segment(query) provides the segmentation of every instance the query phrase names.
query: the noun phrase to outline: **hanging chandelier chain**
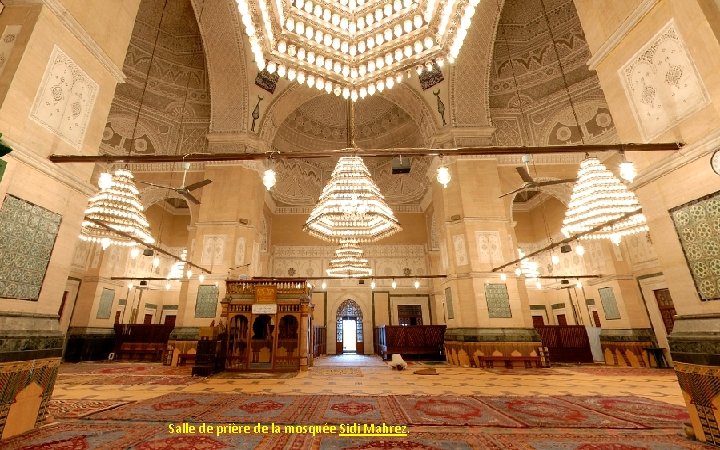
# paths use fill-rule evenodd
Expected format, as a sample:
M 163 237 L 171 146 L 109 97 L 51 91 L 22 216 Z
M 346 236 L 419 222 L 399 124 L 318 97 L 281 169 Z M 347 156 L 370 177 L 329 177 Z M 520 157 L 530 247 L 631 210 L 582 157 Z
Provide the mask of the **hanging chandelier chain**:
M 584 135 L 583 131 L 578 118 L 576 110 L 570 91 L 562 61 L 560 57 L 555 37 L 548 16 L 544 0 L 539 0 L 541 4 L 544 19 L 552 41 L 553 49 L 557 59 L 563 81 L 563 82 L 575 121 L 580 133 L 580 137 L 582 144 L 585 144 Z

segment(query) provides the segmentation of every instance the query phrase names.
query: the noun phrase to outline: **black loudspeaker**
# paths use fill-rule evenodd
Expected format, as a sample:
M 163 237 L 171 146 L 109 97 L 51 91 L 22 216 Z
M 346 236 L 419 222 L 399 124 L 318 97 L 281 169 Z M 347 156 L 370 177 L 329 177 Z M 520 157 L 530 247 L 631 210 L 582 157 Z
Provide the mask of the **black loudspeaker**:
M 146 247 L 143 251 L 143 256 L 153 256 L 154 254 L 154 253 L 153 249 L 147 248 Z
M 563 244 L 560 248 L 561 253 L 568 253 L 572 251 L 572 249 L 570 245 L 568 244 Z
M 141 280 L 139 284 L 141 285 L 139 286 L 146 286 L 148 285 L 148 281 L 146 280 Z
M 391 163 L 392 167 L 391 174 L 406 174 L 410 172 L 411 168 L 411 162 L 409 158 L 402 158 L 402 159 L 398 157 L 393 159 Z

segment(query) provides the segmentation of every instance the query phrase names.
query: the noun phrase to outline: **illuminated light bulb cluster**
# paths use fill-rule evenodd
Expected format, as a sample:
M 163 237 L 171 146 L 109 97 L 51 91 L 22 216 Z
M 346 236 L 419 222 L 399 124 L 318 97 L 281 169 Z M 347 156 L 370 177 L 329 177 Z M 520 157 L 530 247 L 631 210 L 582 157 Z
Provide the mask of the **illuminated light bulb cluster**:
M 632 183 L 637 173 L 633 162 L 624 161 L 619 164 L 620 177 L 629 182 Z
M 575 251 L 577 254 L 577 255 L 582 257 L 585 253 L 585 248 L 581 244 L 577 244 L 575 247 Z
M 517 276 L 523 275 L 527 278 L 532 279 L 536 279 L 540 276 L 539 269 L 539 265 L 536 261 L 531 261 L 525 257 L 525 253 L 520 249 L 518 249 L 518 254 L 521 259 L 519 268 L 515 270 Z
M 435 59 L 440 66 L 445 61 L 454 62 L 462 46 L 479 0 L 394 0 L 390 1 L 370 0 L 341 0 L 337 2 L 310 0 L 236 0 L 242 23 L 258 68 L 310 87 L 355 100 L 389 89 L 404 78 L 402 74 L 415 66 L 419 70 Z
M 276 183 L 277 179 L 276 172 L 272 169 L 268 169 L 264 171 L 262 179 L 263 183 L 267 190 L 270 190 Z
M 439 183 L 443 185 L 443 188 L 447 188 L 447 186 L 451 180 L 451 176 L 448 167 L 443 165 L 443 166 L 438 167 L 436 175 L 436 179 Z
M 340 157 L 329 182 L 324 188 L 317 204 L 311 212 L 303 228 L 307 232 L 311 235 L 330 242 L 341 243 L 345 241 L 364 242 L 373 242 L 391 235 L 402 230 L 392 211 L 385 201 L 377 186 L 373 181 L 361 157 Z
M 639 209 L 640 205 L 636 196 L 596 158 L 592 157 L 584 160 L 580 165 L 577 178 L 563 223 L 562 231 L 564 235 L 569 236 L 584 232 Z M 618 244 L 623 236 L 648 231 L 646 219 L 642 213 L 637 213 L 612 225 L 603 227 L 598 231 L 580 237 L 580 239 L 609 239 L 614 243 Z
M 372 273 L 367 259 L 363 258 L 363 250 L 357 246 L 357 241 L 345 241 L 340 244 L 339 248 L 335 252 L 335 257 L 330 262 L 330 267 L 326 270 L 327 276 L 338 277 L 363 277 L 370 276 Z
M 150 244 L 156 242 L 150 233 L 149 225 L 139 198 L 139 192 L 134 182 L 132 173 L 125 169 L 118 169 L 112 175 L 105 173 L 100 175 L 98 184 L 100 188 L 99 192 L 89 199 L 89 203 L 85 213 L 85 219 L 82 223 L 80 239 L 86 241 L 100 243 L 104 249 L 111 245 L 135 247 L 136 241 L 120 235 L 86 219 L 92 219 L 103 223 L 114 230 L 125 233 L 143 242 Z
M 175 279 L 182 278 L 184 271 L 185 265 L 186 265 L 185 261 L 187 257 L 187 250 L 184 248 L 180 255 L 181 261 L 177 261 L 173 263 L 166 278 L 171 279 Z

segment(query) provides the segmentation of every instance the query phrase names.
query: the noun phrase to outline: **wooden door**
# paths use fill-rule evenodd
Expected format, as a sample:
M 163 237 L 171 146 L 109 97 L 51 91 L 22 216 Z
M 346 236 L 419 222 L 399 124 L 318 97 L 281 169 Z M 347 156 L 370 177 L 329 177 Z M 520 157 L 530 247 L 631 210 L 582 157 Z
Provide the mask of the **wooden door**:
M 533 327 L 543 326 L 545 325 L 543 316 L 532 316 L 533 323 Z
M 600 326 L 601 328 L 601 324 L 598 312 L 597 310 L 592 310 L 592 314 L 594 325 L 599 328 Z
M 666 334 L 670 334 L 673 330 L 676 311 L 674 307 L 674 303 L 671 297 L 668 289 L 653 290 L 662 319 L 666 329 Z
M 151 314 L 145 314 L 143 323 L 147 325 L 148 324 L 152 324 L 153 315 Z
M 558 325 L 563 326 L 568 326 L 565 314 L 558 314 L 557 317 Z
M 164 324 L 166 325 L 170 325 L 175 326 L 176 319 L 176 315 L 166 315 L 164 319 Z

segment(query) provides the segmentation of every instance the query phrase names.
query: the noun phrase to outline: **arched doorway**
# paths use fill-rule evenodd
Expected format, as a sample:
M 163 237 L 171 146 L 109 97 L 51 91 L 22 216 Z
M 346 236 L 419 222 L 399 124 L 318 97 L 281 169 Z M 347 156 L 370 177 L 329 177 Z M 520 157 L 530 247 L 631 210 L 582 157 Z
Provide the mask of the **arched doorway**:
M 336 354 L 349 353 L 364 354 L 363 331 L 363 319 L 362 312 L 358 304 L 349 298 L 341 303 L 337 310 L 336 321 Z

